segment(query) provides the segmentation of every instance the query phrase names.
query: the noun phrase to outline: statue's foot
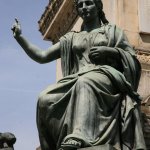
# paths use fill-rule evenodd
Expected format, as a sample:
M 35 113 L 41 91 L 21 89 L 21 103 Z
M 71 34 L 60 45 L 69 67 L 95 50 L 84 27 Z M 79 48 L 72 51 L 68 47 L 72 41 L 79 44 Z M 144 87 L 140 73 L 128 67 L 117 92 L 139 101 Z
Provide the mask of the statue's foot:
M 81 143 L 82 145 L 81 141 L 80 141 L 76 139 L 68 139 L 61 144 L 61 148 L 58 150 L 78 150 L 76 149 L 81 148 Z

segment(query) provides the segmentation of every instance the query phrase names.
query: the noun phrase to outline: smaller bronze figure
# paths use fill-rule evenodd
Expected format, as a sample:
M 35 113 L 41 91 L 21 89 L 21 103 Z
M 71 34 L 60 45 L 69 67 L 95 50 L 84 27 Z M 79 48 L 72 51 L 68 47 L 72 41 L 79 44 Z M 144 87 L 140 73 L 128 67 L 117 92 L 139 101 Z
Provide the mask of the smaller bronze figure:
M 15 138 L 14 134 L 7 132 L 5 133 L 0 133 L 0 150 L 14 150 L 14 146 L 12 145 L 14 145 L 16 141 L 16 136 Z

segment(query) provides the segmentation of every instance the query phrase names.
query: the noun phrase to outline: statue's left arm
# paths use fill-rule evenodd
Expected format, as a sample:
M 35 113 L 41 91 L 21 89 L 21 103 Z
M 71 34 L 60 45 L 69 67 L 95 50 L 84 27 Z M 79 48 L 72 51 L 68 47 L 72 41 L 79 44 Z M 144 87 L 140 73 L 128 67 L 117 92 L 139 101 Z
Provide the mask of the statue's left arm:
M 126 79 L 131 85 L 134 90 L 137 91 L 138 86 L 141 73 L 141 66 L 136 56 L 135 50 L 134 49 L 130 44 L 124 32 L 124 31 L 119 28 L 115 26 L 113 27 L 114 33 L 114 48 L 118 51 L 120 59 L 123 69 L 123 73 Z

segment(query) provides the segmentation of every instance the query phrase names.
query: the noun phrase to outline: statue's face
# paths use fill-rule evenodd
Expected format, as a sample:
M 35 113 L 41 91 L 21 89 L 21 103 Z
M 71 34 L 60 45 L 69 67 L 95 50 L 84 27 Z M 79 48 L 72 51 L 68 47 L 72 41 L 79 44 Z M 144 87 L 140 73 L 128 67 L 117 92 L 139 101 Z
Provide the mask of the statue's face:
M 98 17 L 97 8 L 95 4 L 94 0 L 78 0 L 77 3 L 77 7 L 79 16 L 85 21 L 90 21 L 96 17 Z

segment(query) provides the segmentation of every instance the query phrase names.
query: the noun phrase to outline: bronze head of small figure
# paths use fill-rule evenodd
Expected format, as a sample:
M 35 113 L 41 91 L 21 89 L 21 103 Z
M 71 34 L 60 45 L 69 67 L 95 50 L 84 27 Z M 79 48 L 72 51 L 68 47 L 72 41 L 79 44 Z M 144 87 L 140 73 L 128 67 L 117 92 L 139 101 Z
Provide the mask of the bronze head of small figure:
M 14 145 L 16 141 L 16 136 L 15 138 L 14 134 L 7 132 L 5 133 L 0 133 L 0 150 L 14 150 L 14 146 L 12 145 Z

